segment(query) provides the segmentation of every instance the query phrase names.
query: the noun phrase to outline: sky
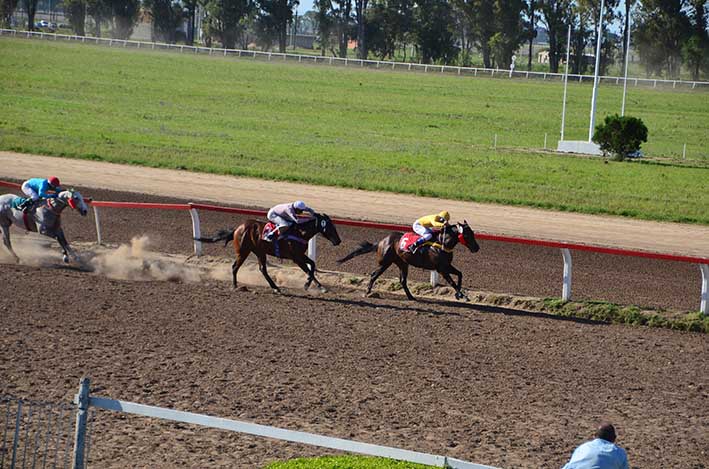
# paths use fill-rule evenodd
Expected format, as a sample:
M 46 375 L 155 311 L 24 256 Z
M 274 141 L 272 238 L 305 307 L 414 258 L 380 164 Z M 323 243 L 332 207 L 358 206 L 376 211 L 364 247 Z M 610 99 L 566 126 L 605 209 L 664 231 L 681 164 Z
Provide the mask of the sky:
M 299 15 L 302 15 L 308 11 L 312 10 L 314 8 L 313 4 L 313 0 L 300 0 L 300 3 L 297 10 Z

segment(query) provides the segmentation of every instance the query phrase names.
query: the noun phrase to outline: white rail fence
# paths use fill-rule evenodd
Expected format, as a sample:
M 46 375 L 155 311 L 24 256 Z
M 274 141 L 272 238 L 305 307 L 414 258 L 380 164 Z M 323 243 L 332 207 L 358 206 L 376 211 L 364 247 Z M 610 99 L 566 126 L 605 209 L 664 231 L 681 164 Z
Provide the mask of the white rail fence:
M 431 454 L 320 435 L 216 417 L 101 397 L 92 397 L 89 393 L 90 379 L 85 377 L 82 381 L 74 402 L 78 409 L 76 423 L 73 469 L 80 469 L 84 467 L 85 457 L 84 445 L 86 428 L 86 420 L 82 417 L 91 407 L 178 422 L 275 439 L 285 441 L 310 445 L 347 452 L 387 458 L 439 467 L 457 469 L 496 469 L 491 466 L 482 465 L 444 456 Z
M 7 36 L 53 40 L 60 40 L 103 45 L 114 47 L 159 50 L 169 50 L 185 53 L 213 55 L 248 58 L 270 61 L 283 61 L 353 67 L 434 73 L 443 73 L 473 77 L 508 78 L 518 78 L 562 81 L 565 74 L 546 72 L 520 71 L 511 71 L 507 69 L 498 69 L 427 64 L 346 58 L 257 51 L 252 50 L 215 48 L 151 42 L 59 34 L 36 31 L 25 31 L 9 29 L 0 29 L 0 36 Z M 709 89 L 709 82 L 701 81 L 673 80 L 629 77 L 627 81 L 631 86 L 669 87 L 676 89 Z M 593 83 L 593 75 L 569 74 L 569 81 Z M 610 76 L 600 76 L 600 83 L 623 85 L 625 78 Z

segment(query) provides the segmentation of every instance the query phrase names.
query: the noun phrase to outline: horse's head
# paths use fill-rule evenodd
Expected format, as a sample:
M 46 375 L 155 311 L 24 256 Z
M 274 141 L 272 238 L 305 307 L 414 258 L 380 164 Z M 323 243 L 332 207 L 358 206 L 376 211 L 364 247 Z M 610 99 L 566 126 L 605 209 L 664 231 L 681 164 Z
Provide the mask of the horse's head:
M 81 194 L 77 191 L 72 189 L 73 190 L 66 190 L 61 192 L 57 195 L 57 199 L 59 202 L 69 206 L 73 209 L 78 211 L 82 216 L 86 216 L 88 213 L 88 207 Z
M 473 253 L 477 252 L 480 248 L 475 238 L 474 231 L 471 229 L 466 220 L 462 224 L 458 223 L 456 226 L 456 230 L 458 234 L 458 242 L 465 246 Z
M 325 214 L 316 214 L 317 231 L 321 234 L 327 239 L 334 245 L 336 246 L 340 244 L 341 240 L 334 224 L 331 220 L 329 216 Z

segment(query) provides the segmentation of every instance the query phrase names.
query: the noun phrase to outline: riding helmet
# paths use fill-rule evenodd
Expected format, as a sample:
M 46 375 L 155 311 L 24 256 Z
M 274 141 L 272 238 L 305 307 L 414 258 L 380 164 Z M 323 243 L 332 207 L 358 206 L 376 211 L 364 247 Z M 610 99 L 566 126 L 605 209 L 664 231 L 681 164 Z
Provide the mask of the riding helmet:
M 60 186 L 60 182 L 58 178 L 56 176 L 52 176 L 48 178 L 48 180 L 49 184 L 53 187 L 58 187 Z

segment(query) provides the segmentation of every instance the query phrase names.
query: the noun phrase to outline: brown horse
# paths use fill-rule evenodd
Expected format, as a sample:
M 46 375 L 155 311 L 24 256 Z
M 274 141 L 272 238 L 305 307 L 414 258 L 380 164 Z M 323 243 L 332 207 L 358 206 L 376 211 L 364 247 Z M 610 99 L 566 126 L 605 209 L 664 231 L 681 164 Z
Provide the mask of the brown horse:
M 251 252 L 257 256 L 260 270 L 274 292 L 281 292 L 267 272 L 267 255 L 293 260 L 308 276 L 305 286 L 306 291 L 313 281 L 323 293 L 326 290 L 315 277 L 316 268 L 315 262 L 306 255 L 307 241 L 320 233 L 334 245 L 339 245 L 341 241 L 336 229 L 330 218 L 322 213 L 305 221 L 300 222 L 279 239 L 274 241 L 268 241 L 261 238 L 266 223 L 253 220 L 249 220 L 232 230 L 221 230 L 213 237 L 196 238 L 200 241 L 210 243 L 225 241 L 225 247 L 228 242 L 233 241 L 236 255 L 236 259 L 232 265 L 233 287 L 237 288 L 237 272 Z
M 479 250 L 473 231 L 465 220 L 463 224 L 445 225 L 439 236 L 440 248 L 425 246 L 418 249 L 416 253 L 400 250 L 400 240 L 404 233 L 397 232 L 390 234 L 375 245 L 365 241 L 357 249 L 338 261 L 338 263 L 343 263 L 353 258 L 376 250 L 379 268 L 371 273 L 366 295 L 370 295 L 374 282 L 381 275 L 393 264 L 398 265 L 400 272 L 400 282 L 409 300 L 415 300 L 407 285 L 408 267 L 412 266 L 439 272 L 443 277 L 456 291 L 455 299 L 469 299 L 462 289 L 462 273 L 452 266 L 453 250 L 458 243 L 463 244 L 473 253 Z M 452 279 L 451 274 L 458 276 L 457 283 Z

